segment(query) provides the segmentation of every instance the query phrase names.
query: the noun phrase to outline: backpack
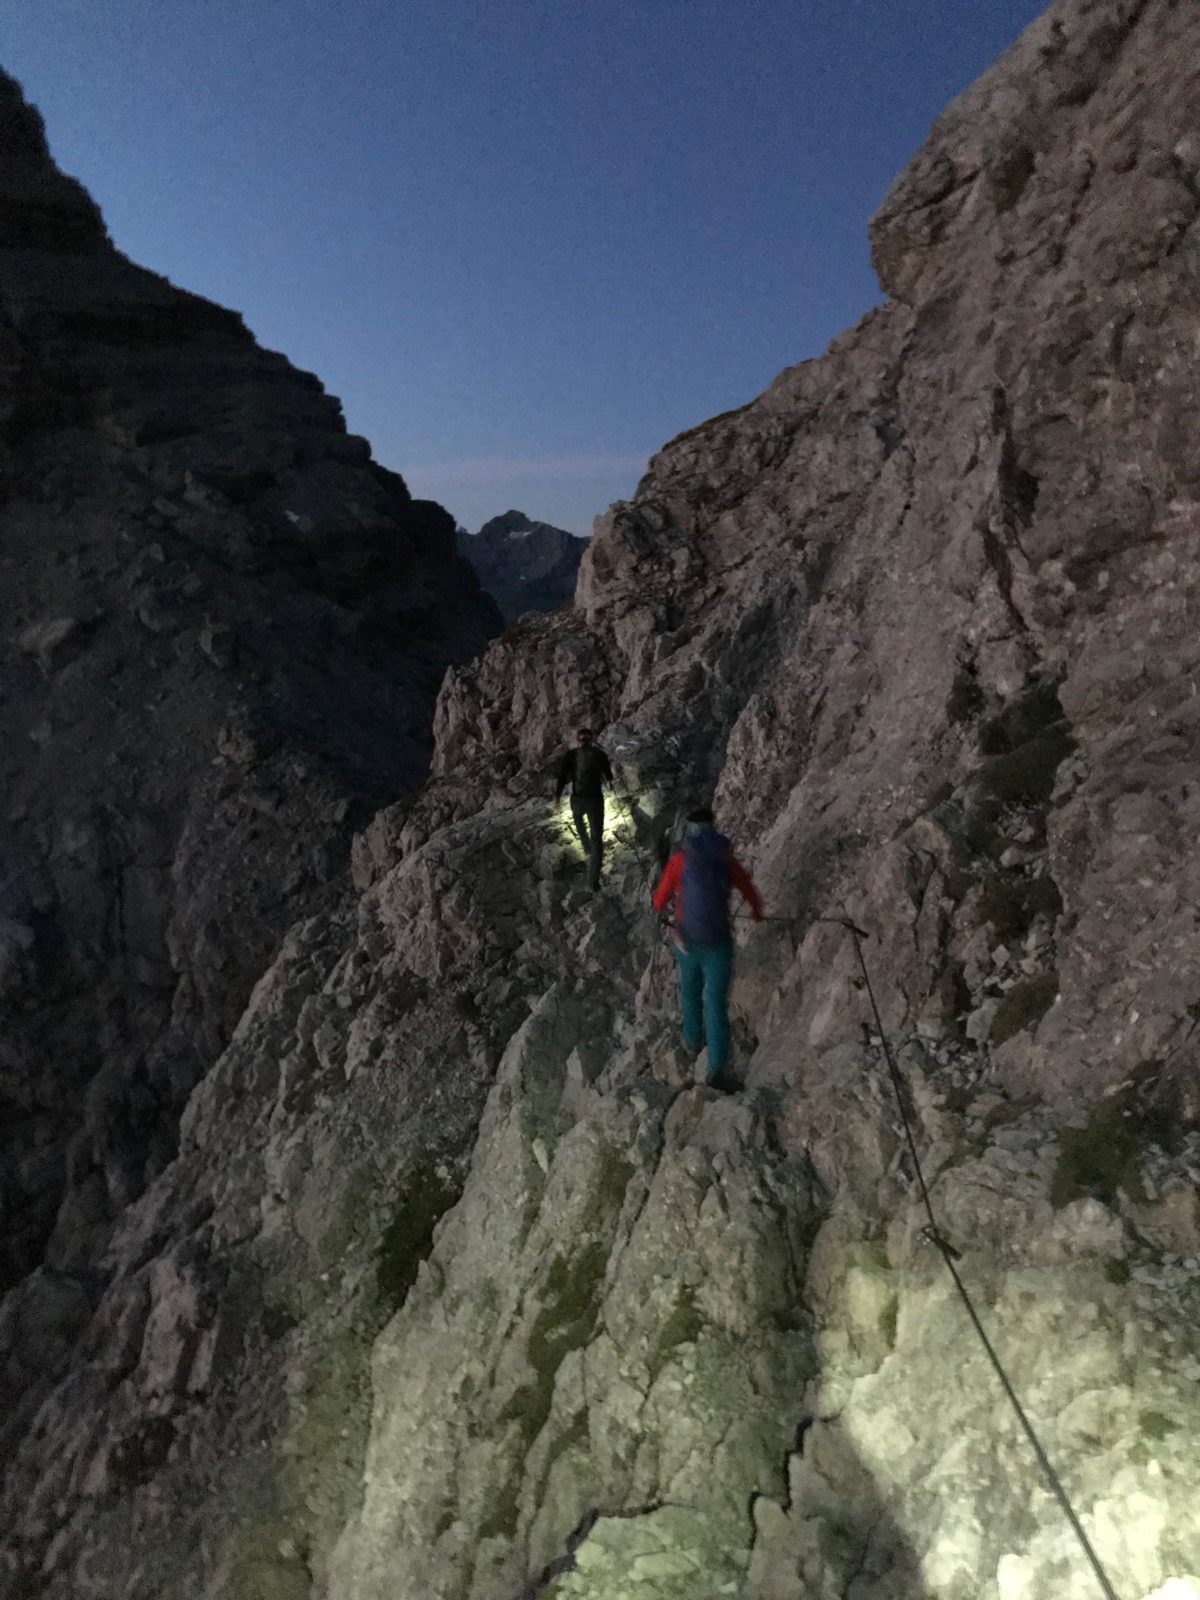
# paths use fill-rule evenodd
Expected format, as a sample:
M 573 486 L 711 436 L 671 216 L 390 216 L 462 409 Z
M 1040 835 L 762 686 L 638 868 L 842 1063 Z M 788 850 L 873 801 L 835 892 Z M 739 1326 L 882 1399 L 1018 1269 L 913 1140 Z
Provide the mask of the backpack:
M 679 927 L 687 946 L 715 946 L 727 942 L 731 936 L 729 909 L 730 888 L 729 841 L 714 830 L 706 828 L 686 840 L 683 849 L 682 895 L 682 914 Z

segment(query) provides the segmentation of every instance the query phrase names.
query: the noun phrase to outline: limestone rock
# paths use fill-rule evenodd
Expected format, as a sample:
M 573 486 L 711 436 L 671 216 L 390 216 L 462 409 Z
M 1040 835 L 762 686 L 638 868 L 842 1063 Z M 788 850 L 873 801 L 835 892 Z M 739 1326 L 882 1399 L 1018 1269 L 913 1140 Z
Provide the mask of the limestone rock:
M 0 1161 L 24 1175 L 6 1187 L 0 1287 L 10 1286 L 48 1254 L 58 1269 L 100 1247 L 113 1218 L 173 1157 L 182 1102 L 220 1050 L 291 920 L 326 891 L 332 865 L 347 860 L 353 825 L 427 770 L 431 708 L 445 665 L 472 653 L 495 627 L 495 613 L 454 551 L 452 522 L 346 437 L 339 406 L 312 377 L 256 345 L 237 316 L 134 266 L 111 245 L 93 202 L 51 163 L 40 119 L 12 80 L 0 74 L 0 453 L 4 530 L 0 569 L 0 632 L 10 645 L 0 668 L 0 786 L 7 812 L 0 852 L 0 1035 L 22 1078 L 4 1067 Z M 244 800 L 237 771 L 213 766 L 214 749 L 236 767 L 249 752 L 280 798 L 268 817 Z M 66 1141 L 70 1157 L 38 1165 L 39 1188 L 27 1152 Z
M 79 619 L 74 617 L 60 617 L 31 625 L 22 631 L 18 640 L 19 648 L 36 657 L 44 673 L 49 673 L 66 658 L 73 640 L 77 640 L 81 629 Z
M 28 924 L 4 917 L 0 922 L 0 998 L 10 995 L 18 989 L 30 975 L 28 958 L 36 943 L 36 934 Z

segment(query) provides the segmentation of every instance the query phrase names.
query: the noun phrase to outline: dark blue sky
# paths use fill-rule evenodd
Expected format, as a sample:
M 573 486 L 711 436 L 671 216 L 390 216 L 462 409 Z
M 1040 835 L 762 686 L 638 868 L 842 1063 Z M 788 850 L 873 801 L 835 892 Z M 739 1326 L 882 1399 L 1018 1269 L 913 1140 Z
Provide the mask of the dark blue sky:
M 261 341 L 318 373 L 385 464 L 403 470 L 415 493 L 440 499 L 468 527 L 511 506 L 583 532 L 612 499 L 630 494 L 646 457 L 672 434 L 753 397 L 783 366 L 816 353 L 880 297 L 867 254 L 866 220 L 939 111 L 1043 9 L 1042 0 L 188 0 L 0 0 L 0 58 L 44 112 L 55 157 L 99 199 L 116 243 L 137 261 L 242 312 Z

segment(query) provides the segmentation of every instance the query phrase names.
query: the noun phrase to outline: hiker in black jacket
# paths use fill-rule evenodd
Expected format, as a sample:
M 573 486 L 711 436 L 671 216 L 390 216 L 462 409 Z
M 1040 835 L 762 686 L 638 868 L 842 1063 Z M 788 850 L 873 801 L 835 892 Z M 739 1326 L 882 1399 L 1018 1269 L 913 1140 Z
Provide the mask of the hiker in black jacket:
M 576 748 L 566 751 L 559 764 L 557 777 L 556 804 L 567 787 L 571 787 L 571 809 L 576 829 L 589 862 L 588 886 L 594 890 L 599 886 L 602 862 L 604 817 L 604 784 L 613 782 L 612 768 L 607 754 L 596 744 L 591 729 L 583 728 L 577 732 Z

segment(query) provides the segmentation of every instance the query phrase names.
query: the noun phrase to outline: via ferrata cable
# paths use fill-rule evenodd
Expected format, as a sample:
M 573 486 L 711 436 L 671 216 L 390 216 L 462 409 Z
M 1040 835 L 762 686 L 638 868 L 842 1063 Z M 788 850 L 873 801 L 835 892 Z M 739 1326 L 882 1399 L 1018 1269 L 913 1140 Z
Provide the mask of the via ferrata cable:
M 946 1238 L 938 1225 L 917 1151 L 915 1139 L 905 1103 L 903 1080 L 881 1017 L 862 946 L 868 934 L 847 917 L 825 916 L 814 920 L 840 926 L 850 934 L 867 991 L 881 1048 L 885 1057 L 928 1224 L 922 1234 L 940 1253 L 979 1339 L 1053 1493 L 1086 1556 L 1106 1600 L 1120 1600 L 1070 1500 L 1060 1478 L 1038 1436 L 986 1332 L 956 1265 L 962 1256 Z

